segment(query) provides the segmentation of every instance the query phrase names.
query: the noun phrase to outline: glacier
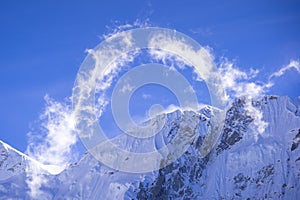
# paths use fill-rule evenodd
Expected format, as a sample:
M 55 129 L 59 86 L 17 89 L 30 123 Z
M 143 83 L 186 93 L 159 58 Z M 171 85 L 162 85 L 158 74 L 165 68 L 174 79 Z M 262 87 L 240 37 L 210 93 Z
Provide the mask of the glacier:
M 162 114 L 166 119 L 166 125 L 157 135 L 143 140 L 128 136 L 121 136 L 113 139 L 113 143 L 126 150 L 136 152 L 158 151 L 178 134 L 180 122 L 189 120 L 193 122 L 194 137 L 185 153 L 176 160 L 163 168 L 152 172 L 144 173 L 128 173 L 109 168 L 96 159 L 88 152 L 83 155 L 79 162 L 68 165 L 66 169 L 59 173 L 53 166 L 47 166 L 40 163 L 0 141 L 0 199 L 35 199 L 29 194 L 30 188 L 25 181 L 29 178 L 27 170 L 28 165 L 35 165 L 41 169 L 45 183 L 40 187 L 41 195 L 36 199 L 148 199 L 265 199 L 300 199 L 300 102 L 287 97 L 265 96 L 260 99 L 251 101 L 251 105 L 262 112 L 264 121 L 267 125 L 263 133 L 259 134 L 253 126 L 255 120 L 246 109 L 246 100 L 242 98 L 234 100 L 226 112 L 225 123 L 220 136 L 212 151 L 204 157 L 198 155 L 210 124 L 211 113 L 209 107 L 205 107 L 198 111 L 183 111 L 177 110 L 171 113 Z

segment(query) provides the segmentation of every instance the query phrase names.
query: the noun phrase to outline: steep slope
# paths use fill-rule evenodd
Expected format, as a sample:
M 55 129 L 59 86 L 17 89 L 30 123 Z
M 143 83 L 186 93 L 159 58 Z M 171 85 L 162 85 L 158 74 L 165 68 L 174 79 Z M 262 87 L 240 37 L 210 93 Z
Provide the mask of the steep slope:
M 24 157 L 21 153 L 11 147 L 5 143 L 1 141 L 0 142 L 0 181 L 5 180 L 15 175 L 25 172 L 25 166 L 24 161 L 25 163 Z
M 39 173 L 43 174 L 43 177 L 51 179 L 57 172 L 57 166 L 45 165 L 42 164 L 23 153 L 17 150 L 0 140 L 0 199 L 31 199 L 30 195 L 28 194 L 29 190 L 28 183 L 31 177 L 30 176 L 29 170 L 38 170 Z
M 264 112 L 264 120 L 268 123 L 268 127 L 263 134 L 258 136 L 258 140 L 255 139 L 255 130 L 251 127 L 253 119 L 248 115 L 245 106 L 245 101 L 239 99 L 234 102 L 232 107 L 227 111 L 226 122 L 219 144 L 211 154 L 205 158 L 201 159 L 193 152 L 197 152 L 197 142 L 194 142 L 190 149 L 177 161 L 171 165 L 159 171 L 157 178 L 141 182 L 137 188 L 133 188 L 130 192 L 135 194 L 133 199 L 299 199 L 300 195 L 299 191 L 300 187 L 300 154 L 298 146 L 299 142 L 300 122 L 300 118 L 296 114 L 300 110 L 286 97 L 266 97 L 259 101 L 253 101 L 252 104 Z
M 26 168 L 26 160 L 25 155 L 24 155 L 3 142 L 1 140 L 0 143 L 0 199 L 17 199 L 21 197 L 19 196 L 26 194 L 26 191 L 27 185 L 25 181 L 26 179 L 25 166 Z
M 128 194 L 128 189 L 138 187 L 138 184 L 146 178 L 151 178 L 155 179 L 158 175 L 158 171 L 154 171 L 153 173 L 142 174 L 124 173 L 107 167 L 94 159 L 90 154 L 86 154 L 79 163 L 70 167 L 59 175 L 53 180 L 53 184 L 62 185 L 53 198 L 54 199 L 59 199 L 68 197 L 78 199 L 119 199 L 128 198 L 133 195 Z M 114 143 L 124 149 L 135 152 L 141 152 L 152 151 L 156 149 L 160 149 L 163 145 L 173 138 L 177 132 L 180 122 L 185 118 L 199 118 L 207 121 L 204 115 L 195 113 L 190 111 L 180 112 L 182 111 L 176 111 L 166 115 L 166 126 L 154 137 L 148 138 L 143 140 L 123 135 L 114 139 Z
M 167 167 L 151 173 L 141 174 L 125 173 L 106 167 L 87 152 L 80 161 L 71 165 L 58 175 L 49 175 L 45 176 L 49 182 L 41 188 L 45 195 L 46 199 L 300 199 L 300 127 L 299 106 L 287 97 L 278 97 L 270 96 L 250 103 L 263 113 L 263 120 L 269 124 L 261 135 L 257 132 L 255 119 L 247 109 L 247 102 L 242 99 L 235 100 L 227 113 L 224 128 L 217 144 L 211 153 L 202 159 L 199 155 L 199 151 L 210 123 L 210 112 L 207 107 L 196 113 L 191 111 L 176 111 L 172 113 L 166 114 L 166 126 L 155 137 L 144 140 L 122 136 L 114 139 L 114 143 L 129 151 L 144 152 L 159 149 L 171 140 L 178 134 L 180 122 L 187 119 L 197 123 L 195 137 L 190 147 L 180 158 Z M 29 189 L 25 181 L 26 175 L 24 157 L 2 142 L 0 146 L 1 153 L 0 168 L 0 198 L 7 197 L 29 199 L 27 193 Z

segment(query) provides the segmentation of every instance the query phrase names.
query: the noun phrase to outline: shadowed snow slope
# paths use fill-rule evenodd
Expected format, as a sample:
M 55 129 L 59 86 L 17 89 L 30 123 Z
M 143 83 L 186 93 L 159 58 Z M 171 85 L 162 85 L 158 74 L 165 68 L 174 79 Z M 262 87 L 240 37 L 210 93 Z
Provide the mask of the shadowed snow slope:
M 300 199 L 300 127 L 299 106 L 294 103 L 287 97 L 280 97 L 268 96 L 256 101 L 252 100 L 251 105 L 263 114 L 262 120 L 268 125 L 262 134 L 257 133 L 254 124 L 255 119 L 248 109 L 249 105 L 242 99 L 236 99 L 227 112 L 224 128 L 218 142 L 212 152 L 202 159 L 199 155 L 199 150 L 204 139 L 210 120 L 210 112 L 208 108 L 204 108 L 198 112 L 187 111 L 183 112 L 179 111 L 166 114 L 166 126 L 156 136 L 143 140 L 130 137 L 118 137 L 113 140 L 115 144 L 124 149 L 136 152 L 145 152 L 159 149 L 171 140 L 178 134 L 180 121 L 189 118 L 196 120 L 198 125 L 195 130 L 195 137 L 192 144 L 182 156 L 170 165 L 153 173 L 137 174 L 125 173 L 108 168 L 95 159 L 87 152 L 80 161 L 69 166 L 59 174 L 53 175 L 45 172 L 48 182 L 39 189 L 46 195 L 38 199 L 184 199 Z M 5 144 L 1 141 L 0 146 L 0 199 L 32 199 L 28 194 L 29 189 L 26 183 L 26 174 L 25 167 L 28 163 L 28 158 L 24 155 Z

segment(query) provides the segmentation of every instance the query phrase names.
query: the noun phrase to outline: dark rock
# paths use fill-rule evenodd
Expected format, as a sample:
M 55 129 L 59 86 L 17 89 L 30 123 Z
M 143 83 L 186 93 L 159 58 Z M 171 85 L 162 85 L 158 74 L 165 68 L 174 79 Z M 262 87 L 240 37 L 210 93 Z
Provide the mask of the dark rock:
M 291 151 L 293 151 L 299 146 L 300 140 L 300 130 L 299 128 L 297 135 L 294 137 L 293 142 L 291 147 Z

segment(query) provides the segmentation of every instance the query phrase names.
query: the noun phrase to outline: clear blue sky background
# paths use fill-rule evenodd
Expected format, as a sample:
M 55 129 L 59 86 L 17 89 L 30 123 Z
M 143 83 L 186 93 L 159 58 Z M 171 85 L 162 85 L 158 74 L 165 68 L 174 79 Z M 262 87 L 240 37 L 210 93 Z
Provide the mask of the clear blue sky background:
M 261 77 L 263 81 L 266 75 L 289 63 L 289 59 L 299 59 L 300 53 L 300 1 L 283 0 L 273 1 L 249 0 L 245 1 L 237 0 L 218 0 L 204 1 L 200 0 L 172 1 L 153 0 L 149 1 L 139 0 L 80 1 L 76 0 L 68 1 L 30 1 L 2 0 L 0 4 L 0 132 L 0 138 L 23 152 L 26 148 L 26 135 L 30 128 L 30 123 L 34 122 L 42 111 L 44 103 L 43 97 L 47 93 L 55 99 L 60 100 L 71 95 L 72 87 L 79 67 L 86 55 L 85 49 L 94 47 L 101 41 L 99 36 L 108 32 L 106 26 L 112 26 L 115 20 L 125 23 L 131 23 L 137 19 L 143 20 L 149 18 L 153 25 L 162 27 L 173 28 L 186 34 L 193 38 L 203 45 L 208 45 L 214 49 L 214 53 L 218 56 L 224 55 L 231 59 L 237 59 L 238 66 L 247 69 L 251 67 L 261 69 Z M 291 76 L 290 82 L 283 81 L 281 88 L 275 88 L 274 92 L 283 95 L 298 96 L 299 92 L 295 91 L 295 87 L 289 87 L 290 83 L 299 84 L 299 76 Z

